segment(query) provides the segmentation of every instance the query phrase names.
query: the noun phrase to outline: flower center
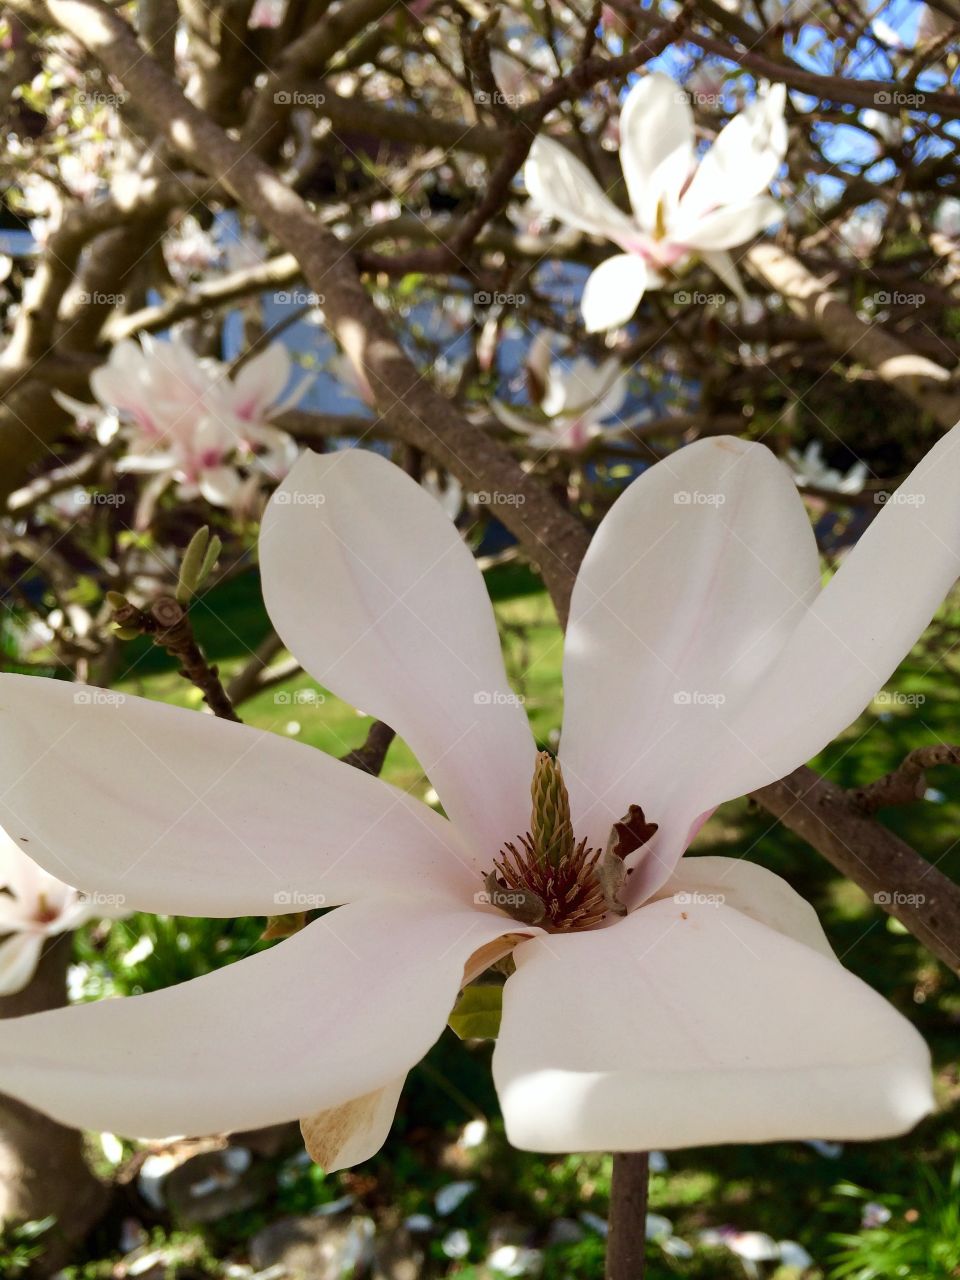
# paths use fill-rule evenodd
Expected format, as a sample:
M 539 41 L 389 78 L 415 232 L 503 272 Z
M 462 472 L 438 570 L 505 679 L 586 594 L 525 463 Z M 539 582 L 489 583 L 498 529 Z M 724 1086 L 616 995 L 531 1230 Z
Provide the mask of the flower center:
M 614 824 L 605 849 L 591 847 L 585 837 L 577 842 L 571 820 L 569 799 L 559 763 L 545 751 L 537 756 L 531 788 L 532 804 L 530 831 L 503 845 L 484 881 L 489 902 L 515 919 L 528 924 L 537 924 L 551 932 L 586 930 L 600 925 L 609 912 L 623 917 L 628 911 L 618 895 L 631 870 L 625 866 L 625 858 L 649 840 L 657 829 L 657 824 L 647 822 L 641 808 L 634 804 L 622 820 Z

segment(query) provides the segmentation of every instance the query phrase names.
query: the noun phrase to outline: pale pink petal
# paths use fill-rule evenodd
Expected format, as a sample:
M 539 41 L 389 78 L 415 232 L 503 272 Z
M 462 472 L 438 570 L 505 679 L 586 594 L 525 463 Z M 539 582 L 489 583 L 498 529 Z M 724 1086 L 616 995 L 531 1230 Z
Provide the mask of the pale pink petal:
M 758 679 L 788 638 L 819 588 L 819 558 L 803 504 L 788 472 L 767 448 L 733 438 L 719 437 L 688 445 L 648 470 L 625 491 L 602 522 L 583 561 L 573 595 L 564 659 L 564 720 L 560 751 L 578 834 L 603 849 L 612 823 L 636 803 L 661 827 L 638 881 L 651 893 L 671 871 L 695 819 L 712 805 L 702 778 L 723 719 L 752 695 Z M 723 740 L 723 751 L 752 763 L 752 746 Z
M 255 420 L 265 414 L 274 401 L 280 398 L 288 382 L 291 368 L 291 358 L 285 346 L 280 342 L 272 342 L 261 352 L 244 363 L 232 381 L 227 384 L 225 389 L 232 409 L 243 419 Z
M 624 102 L 620 117 L 620 158 L 632 206 L 641 226 L 651 234 L 656 230 L 658 205 L 663 201 L 667 207 L 673 206 L 692 169 L 694 160 L 694 125 L 686 94 L 670 77 L 659 72 L 644 77 L 631 89 Z
M 374 453 L 351 448 L 331 455 L 304 454 L 270 501 L 261 527 L 260 548 L 264 597 L 274 625 L 291 651 L 318 681 L 355 706 L 387 722 L 407 741 L 436 788 L 443 806 L 483 862 L 528 825 L 534 745 L 523 705 L 507 682 L 494 616 L 481 574 L 456 529 L 435 500 L 400 469 Z
M 1 675 L 0 688 L 0 824 L 51 874 L 84 890 L 125 896 L 128 910 L 221 917 L 281 913 L 375 896 L 453 894 L 468 901 L 477 879 L 448 822 L 402 792 L 319 751 L 278 735 L 130 696 L 37 677 Z M 290 714 L 280 705 L 278 723 Z
M 717 1144 L 822 1138 L 859 1141 L 906 1132 L 933 1107 L 929 1052 L 915 1029 L 880 996 L 830 958 L 726 905 L 680 904 L 670 899 L 647 905 L 609 929 L 531 940 L 515 950 L 517 970 L 505 986 L 502 1027 L 494 1055 L 494 1075 L 510 1142 L 521 1149 L 552 1152 L 667 1149 Z
M 604 192 L 586 166 L 562 145 L 545 136 L 538 136 L 534 142 L 524 169 L 524 182 L 531 197 L 539 210 L 577 229 L 609 239 L 637 233 L 632 220 L 616 206 Z
M 461 983 L 464 965 L 473 950 L 517 925 L 507 918 L 413 900 L 401 903 L 367 902 L 335 910 L 271 949 L 172 988 L 141 996 L 113 999 L 5 1021 L 0 1046 L 0 1089 L 68 1125 L 144 1137 L 207 1133 L 272 1125 L 345 1103 L 396 1081 L 426 1053 L 443 1029 Z
M 618 254 L 609 258 L 592 271 L 586 282 L 581 300 L 581 311 L 587 332 L 602 332 L 626 323 L 632 318 L 647 286 L 648 272 L 642 257 L 634 254 Z

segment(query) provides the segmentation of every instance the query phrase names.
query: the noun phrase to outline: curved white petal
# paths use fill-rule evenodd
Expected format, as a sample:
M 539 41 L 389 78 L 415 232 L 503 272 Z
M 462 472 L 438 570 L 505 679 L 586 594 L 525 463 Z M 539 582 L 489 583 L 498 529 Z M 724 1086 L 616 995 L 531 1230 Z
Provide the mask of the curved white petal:
M 704 809 L 778 779 L 813 756 L 857 718 L 916 643 L 960 573 L 960 427 L 953 428 L 934 447 L 893 495 L 800 620 L 745 702 L 723 716 L 728 725 L 727 745 L 720 746 L 702 777 Z M 736 742 L 750 746 L 747 754 L 735 750 Z
M 712 757 L 722 719 L 751 696 L 760 675 L 781 649 L 819 587 L 819 562 L 813 534 L 789 473 L 768 449 L 732 438 L 719 437 L 685 446 L 640 476 L 615 503 L 597 531 L 582 564 L 574 590 L 564 656 L 564 718 L 560 755 L 570 792 L 575 830 L 602 849 L 612 824 L 637 803 L 661 828 L 635 879 L 648 894 L 670 873 L 694 819 L 711 805 L 702 776 Z M 752 746 L 723 739 L 723 751 L 753 764 Z
M 468 901 L 477 877 L 447 821 L 388 784 L 288 738 L 143 699 L 36 677 L 1 675 L 0 688 L 0 823 L 46 871 L 85 890 L 124 896 L 126 910 L 221 917 L 280 913 L 375 896 L 453 894 Z
M 524 169 L 524 181 L 529 193 L 539 210 L 579 230 L 610 239 L 615 239 L 620 235 L 637 233 L 632 220 L 616 206 L 604 192 L 586 166 L 563 146 L 552 139 L 541 135 L 535 139 Z
M 727 906 L 679 904 L 670 899 L 647 905 L 610 929 L 533 940 L 515 950 L 517 970 L 505 986 L 503 1020 L 492 1065 L 510 1142 L 523 1149 L 551 1152 L 664 1149 L 720 1143 L 822 1138 L 866 1140 L 905 1132 L 932 1108 L 929 1052 L 914 1028 L 877 994 L 833 960 Z M 563 992 L 562 1016 L 558 1016 L 556 992 Z
M 785 85 L 774 85 L 767 94 L 760 97 L 724 127 L 703 159 L 681 201 L 680 210 L 683 217 L 694 217 L 726 204 L 741 204 L 764 191 L 776 175 L 785 156 L 788 140 L 784 115 Z
M 159 1137 L 175 1133 L 198 1134 L 270 1125 L 338 1106 L 394 1082 L 423 1056 L 443 1029 L 461 983 L 464 964 L 474 949 L 517 925 L 507 918 L 424 903 L 367 902 L 335 910 L 271 949 L 175 987 L 141 996 L 113 999 L 5 1021 L 0 1046 L 0 1089 L 66 1124 L 132 1136 Z
M 712 855 L 683 857 L 670 879 L 651 900 L 671 899 L 684 908 L 692 902 L 696 905 L 726 905 L 783 934 L 805 944 L 831 959 L 835 956 L 813 907 L 783 879 L 767 869 L 744 859 Z
M 642 257 L 634 254 L 618 254 L 609 258 L 592 271 L 586 282 L 581 300 L 581 312 L 588 332 L 602 332 L 626 323 L 632 318 L 647 286 L 648 272 Z
M 746 243 L 761 231 L 779 222 L 784 217 L 784 208 L 770 197 L 762 196 L 750 201 L 715 210 L 695 219 L 680 218 L 670 230 L 671 239 L 695 249 L 718 251 L 731 248 Z
M 44 935 L 34 932 L 22 932 L 13 934 L 0 943 L 0 997 L 12 995 L 21 991 L 28 985 L 34 974 L 40 958 L 45 939 Z
M 663 200 L 666 213 L 674 207 L 693 166 L 694 154 L 694 125 L 686 94 L 670 77 L 659 72 L 644 77 L 632 87 L 624 102 L 620 117 L 620 158 L 632 206 L 638 221 L 645 230 L 651 233 L 656 229 L 658 204 Z
M 402 1075 L 381 1088 L 334 1107 L 301 1119 L 300 1126 L 306 1148 L 312 1159 L 328 1173 L 354 1166 L 372 1157 L 384 1144 L 394 1121 L 399 1099 L 406 1077 Z
M 260 553 L 265 603 L 279 634 L 309 672 L 347 701 L 387 722 L 406 740 L 431 779 L 446 810 L 481 859 L 489 859 L 506 840 L 527 829 L 535 747 L 525 711 L 506 679 L 495 620 L 480 572 L 458 532 L 437 503 L 405 473 L 374 453 L 352 449 L 325 456 L 304 454 L 269 503 L 261 528 Z

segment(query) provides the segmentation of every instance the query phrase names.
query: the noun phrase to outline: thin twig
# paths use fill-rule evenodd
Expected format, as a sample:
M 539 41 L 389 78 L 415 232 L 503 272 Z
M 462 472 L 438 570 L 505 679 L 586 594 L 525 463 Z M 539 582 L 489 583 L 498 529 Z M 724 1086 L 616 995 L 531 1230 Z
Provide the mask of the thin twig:
M 129 602 L 114 609 L 113 620 L 122 627 L 146 635 L 180 663 L 180 673 L 201 691 L 204 700 L 217 717 L 238 722 L 240 720 L 220 680 L 217 666 L 208 662 L 198 644 L 194 635 L 188 612 L 172 597 L 161 597 L 145 612 Z
M 923 799 L 927 789 L 926 770 L 943 765 L 960 766 L 960 746 L 949 744 L 939 744 L 919 748 L 909 753 L 897 768 L 874 782 L 851 793 L 851 798 L 865 813 L 872 814 L 881 808 L 914 802 Z

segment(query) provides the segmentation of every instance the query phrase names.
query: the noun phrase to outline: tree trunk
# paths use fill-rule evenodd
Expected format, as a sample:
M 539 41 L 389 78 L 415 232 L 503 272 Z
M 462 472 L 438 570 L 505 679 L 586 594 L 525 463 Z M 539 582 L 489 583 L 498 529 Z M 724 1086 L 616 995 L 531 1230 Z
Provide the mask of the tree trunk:
M 4 1225 L 54 1216 L 57 1223 L 41 1238 L 45 1249 L 34 1267 L 35 1274 L 48 1274 L 68 1262 L 75 1243 L 82 1239 L 101 1215 L 109 1198 L 108 1188 L 91 1173 L 84 1156 L 82 1135 L 36 1112 L 16 1100 L 0 1095 L 0 1224 Z M 0 1018 L 13 1017 L 62 1006 L 65 1002 L 65 977 L 71 956 L 70 935 L 61 935 L 48 942 L 35 976 L 23 992 L 0 999 Z

